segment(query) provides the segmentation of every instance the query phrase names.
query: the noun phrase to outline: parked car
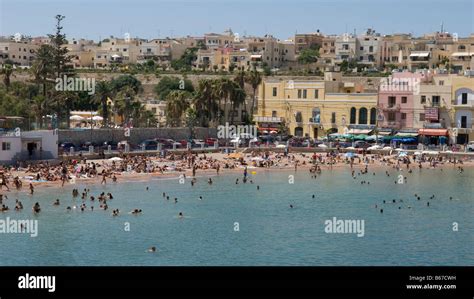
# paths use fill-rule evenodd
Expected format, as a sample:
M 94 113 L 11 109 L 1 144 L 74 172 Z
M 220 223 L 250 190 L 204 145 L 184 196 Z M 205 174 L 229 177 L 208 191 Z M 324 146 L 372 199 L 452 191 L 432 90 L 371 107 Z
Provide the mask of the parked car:
M 470 141 L 467 146 L 467 150 L 470 151 L 474 151 L 474 141 Z
M 70 148 L 76 148 L 76 146 L 71 142 L 64 142 L 60 144 L 60 149 L 61 149 L 65 152 L 69 152 L 70 150 Z
M 111 150 L 116 150 L 117 148 L 117 144 L 118 146 L 117 142 L 113 141 L 106 141 L 101 145 L 101 149 L 105 150 L 109 150 L 108 149 L 109 144 L 111 146 Z
M 207 138 L 206 137 L 205 142 L 208 147 L 213 147 L 215 142 L 218 142 L 219 146 L 224 145 L 225 145 L 225 142 L 223 142 L 219 140 L 216 138 Z
M 157 150 L 158 142 L 156 140 L 152 139 L 142 141 L 139 145 L 139 149 L 144 150 Z
M 98 143 L 94 142 L 87 142 L 83 143 L 80 147 L 80 150 L 85 151 L 89 151 L 89 147 L 92 146 L 94 147 L 94 150 L 98 150 L 97 149 L 99 145 Z
M 258 139 L 252 135 L 247 133 L 243 133 L 231 139 L 230 142 L 233 145 L 237 144 L 236 143 L 240 146 L 249 146 L 250 141 L 251 142 L 254 143 L 258 142 Z

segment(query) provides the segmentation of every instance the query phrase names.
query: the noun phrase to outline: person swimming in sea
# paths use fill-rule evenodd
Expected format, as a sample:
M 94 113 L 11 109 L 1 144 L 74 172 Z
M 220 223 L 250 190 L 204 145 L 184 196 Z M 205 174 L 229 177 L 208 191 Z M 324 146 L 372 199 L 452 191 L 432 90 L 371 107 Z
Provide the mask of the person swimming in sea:
M 35 213 L 39 213 L 41 210 L 40 206 L 38 202 L 36 202 L 32 208 L 33 212 Z
M 184 216 L 182 212 L 179 212 L 178 215 L 179 218 L 183 218 Z
M 140 209 L 135 209 L 131 211 L 131 214 L 135 214 L 136 215 L 142 213 L 142 210 Z
M 60 204 L 59 199 L 55 199 L 57 200 L 52 204 L 55 206 L 61 205 Z
M 148 251 L 148 252 L 152 253 L 156 252 L 156 248 L 157 247 L 153 246 L 149 248 Z

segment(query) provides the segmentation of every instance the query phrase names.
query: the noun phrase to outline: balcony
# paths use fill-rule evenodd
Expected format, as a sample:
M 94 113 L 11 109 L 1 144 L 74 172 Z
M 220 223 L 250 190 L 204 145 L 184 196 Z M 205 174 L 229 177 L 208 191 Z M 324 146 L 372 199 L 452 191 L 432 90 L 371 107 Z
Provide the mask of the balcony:
M 382 112 L 383 111 L 388 111 L 392 112 L 393 111 L 400 111 L 401 108 L 399 104 L 391 104 L 387 105 L 381 105 Z
M 319 125 L 320 123 L 320 118 L 318 117 L 313 117 L 309 118 L 309 124 L 312 125 Z
M 255 120 L 256 122 L 265 123 L 280 123 L 284 122 L 284 118 L 282 117 L 277 117 L 259 116 L 255 116 Z

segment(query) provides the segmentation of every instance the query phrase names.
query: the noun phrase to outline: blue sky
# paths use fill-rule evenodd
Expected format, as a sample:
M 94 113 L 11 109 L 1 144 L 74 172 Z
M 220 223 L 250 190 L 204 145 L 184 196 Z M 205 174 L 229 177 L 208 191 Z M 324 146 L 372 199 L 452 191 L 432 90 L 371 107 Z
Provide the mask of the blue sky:
M 146 38 L 189 35 L 200 36 L 207 32 L 221 32 L 229 27 L 241 35 L 262 35 L 268 33 L 282 39 L 292 36 L 296 33 L 315 32 L 318 28 L 324 33 L 342 33 L 346 31 L 360 33 L 370 27 L 383 34 L 402 32 L 418 35 L 439 30 L 442 21 L 448 32 L 456 33 L 460 36 L 467 36 L 474 31 L 474 0 L 309 0 L 137 0 L 0 0 L 0 35 L 8 35 L 18 33 L 35 36 L 44 35 L 54 31 L 54 15 L 65 14 L 64 29 L 68 37 L 81 37 L 98 40 L 112 35 L 121 37 L 128 32 L 131 36 Z

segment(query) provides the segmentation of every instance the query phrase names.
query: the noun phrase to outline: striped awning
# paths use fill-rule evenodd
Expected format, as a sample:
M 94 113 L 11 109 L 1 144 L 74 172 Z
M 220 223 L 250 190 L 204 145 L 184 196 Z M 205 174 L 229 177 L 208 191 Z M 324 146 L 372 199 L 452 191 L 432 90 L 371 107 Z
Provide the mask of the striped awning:
M 418 135 L 431 136 L 447 136 L 448 134 L 448 130 L 446 129 L 420 129 L 418 133 L 420 134 Z

